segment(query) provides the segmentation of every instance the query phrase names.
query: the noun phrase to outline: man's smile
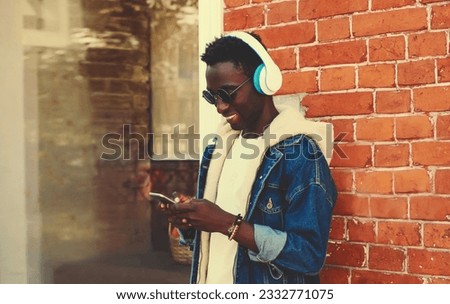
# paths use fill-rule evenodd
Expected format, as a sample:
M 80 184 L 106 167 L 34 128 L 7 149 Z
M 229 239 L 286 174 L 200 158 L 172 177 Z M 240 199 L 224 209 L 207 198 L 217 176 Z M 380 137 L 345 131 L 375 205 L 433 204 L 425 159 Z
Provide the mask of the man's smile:
M 227 121 L 228 122 L 232 120 L 233 118 L 237 116 L 237 114 L 233 114 L 225 117 Z

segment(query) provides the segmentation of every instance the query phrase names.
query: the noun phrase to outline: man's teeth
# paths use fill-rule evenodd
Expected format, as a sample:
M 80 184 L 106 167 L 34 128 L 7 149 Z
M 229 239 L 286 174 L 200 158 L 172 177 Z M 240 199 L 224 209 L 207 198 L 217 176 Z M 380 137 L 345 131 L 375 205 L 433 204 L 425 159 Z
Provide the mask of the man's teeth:
M 232 119 L 237 115 L 235 114 L 232 115 L 227 117 L 226 116 L 226 120 L 228 120 L 228 121 Z

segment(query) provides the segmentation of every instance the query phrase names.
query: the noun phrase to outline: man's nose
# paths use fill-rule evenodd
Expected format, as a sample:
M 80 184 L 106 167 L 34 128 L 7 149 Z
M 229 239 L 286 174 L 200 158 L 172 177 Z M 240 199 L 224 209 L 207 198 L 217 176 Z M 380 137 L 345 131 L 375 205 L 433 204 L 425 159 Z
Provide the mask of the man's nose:
M 221 98 L 217 98 L 216 105 L 216 109 L 219 114 L 223 114 L 228 108 L 229 107 L 229 103 L 224 102 Z

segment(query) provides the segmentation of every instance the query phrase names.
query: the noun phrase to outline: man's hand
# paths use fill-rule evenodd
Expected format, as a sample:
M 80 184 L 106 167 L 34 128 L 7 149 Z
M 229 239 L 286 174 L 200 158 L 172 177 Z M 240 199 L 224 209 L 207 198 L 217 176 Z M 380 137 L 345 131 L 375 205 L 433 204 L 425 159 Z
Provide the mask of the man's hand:
M 237 216 L 223 210 L 215 204 L 205 199 L 180 199 L 179 203 L 173 204 L 165 208 L 165 211 L 168 215 L 168 219 L 173 225 L 182 230 L 193 228 L 203 231 L 210 232 L 217 232 L 225 235 L 229 234 L 228 230 L 233 224 Z M 233 239 L 243 246 L 255 252 L 259 252 L 254 239 L 254 232 L 253 225 L 246 222 L 241 222 L 238 232 Z
M 219 232 L 227 235 L 228 228 L 234 223 L 235 216 L 225 211 L 212 202 L 202 199 L 190 199 L 188 200 L 180 200 L 180 203 L 169 206 L 168 211 L 168 220 L 180 229 L 184 229 L 192 227 L 196 229 L 208 232 Z

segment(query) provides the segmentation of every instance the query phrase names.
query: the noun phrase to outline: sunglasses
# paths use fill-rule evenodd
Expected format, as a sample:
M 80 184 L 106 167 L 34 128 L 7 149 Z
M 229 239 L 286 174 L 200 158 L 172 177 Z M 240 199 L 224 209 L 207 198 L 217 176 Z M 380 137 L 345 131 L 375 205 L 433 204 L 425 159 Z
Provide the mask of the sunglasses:
M 232 91 L 229 94 L 225 89 L 221 88 L 218 89 L 217 94 L 214 94 L 207 90 L 204 90 L 202 93 L 203 98 L 209 103 L 213 105 L 216 105 L 219 98 L 225 103 L 230 103 L 232 99 L 232 95 L 238 91 L 241 87 L 251 79 L 254 77 L 250 77 L 243 82 L 237 87 Z

